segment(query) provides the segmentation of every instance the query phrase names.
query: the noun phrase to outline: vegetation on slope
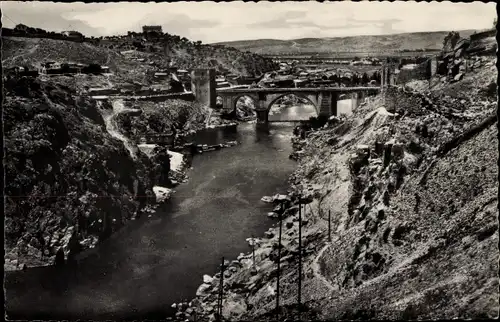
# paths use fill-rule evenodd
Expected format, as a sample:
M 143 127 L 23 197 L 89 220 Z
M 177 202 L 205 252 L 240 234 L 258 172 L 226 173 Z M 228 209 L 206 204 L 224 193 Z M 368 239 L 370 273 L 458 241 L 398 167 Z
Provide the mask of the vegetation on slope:
M 204 127 L 207 117 L 209 113 L 208 108 L 196 103 L 184 101 L 179 99 L 173 99 L 162 102 L 139 102 L 134 104 L 141 108 L 142 112 L 139 117 L 131 116 L 127 114 L 122 114 L 117 117 L 117 121 L 120 127 L 128 137 L 142 137 L 154 134 L 163 134 L 172 132 L 180 133 L 184 131 L 198 130 Z
M 236 49 L 219 46 L 204 45 L 164 33 L 162 37 L 149 40 L 145 42 L 131 40 L 126 37 L 118 37 L 106 41 L 106 45 L 97 39 L 92 42 L 79 42 L 42 38 L 2 37 L 3 45 L 3 63 L 6 67 L 17 66 L 40 67 L 40 63 L 47 61 L 68 62 L 88 64 L 93 63 L 109 66 L 111 71 L 128 80 L 134 80 L 140 73 L 144 74 L 148 71 L 167 68 L 171 63 L 180 69 L 207 68 L 214 68 L 220 72 L 240 74 L 246 76 L 258 75 L 276 68 L 275 64 L 270 60 L 249 52 L 242 52 Z M 124 45 L 131 46 L 138 51 L 138 55 L 145 59 L 149 64 L 127 59 L 121 52 L 125 50 Z

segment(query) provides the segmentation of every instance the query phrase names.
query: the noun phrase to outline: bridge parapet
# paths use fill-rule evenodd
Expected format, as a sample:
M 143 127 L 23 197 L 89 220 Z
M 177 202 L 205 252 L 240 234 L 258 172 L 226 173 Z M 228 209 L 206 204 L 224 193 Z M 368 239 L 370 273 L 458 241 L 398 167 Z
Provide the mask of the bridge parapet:
M 217 89 L 216 91 L 218 95 L 228 94 L 245 93 L 304 93 L 315 92 L 313 93 L 322 92 L 330 92 L 347 93 L 363 91 L 368 92 L 379 92 L 381 87 L 324 87 L 322 88 L 243 88 L 227 88 Z

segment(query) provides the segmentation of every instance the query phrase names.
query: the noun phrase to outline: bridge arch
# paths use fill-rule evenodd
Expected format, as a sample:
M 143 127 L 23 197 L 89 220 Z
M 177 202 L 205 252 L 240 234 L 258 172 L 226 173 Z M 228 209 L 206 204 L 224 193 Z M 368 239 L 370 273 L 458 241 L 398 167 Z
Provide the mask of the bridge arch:
M 234 96 L 232 99 L 231 112 L 236 111 L 237 107 L 237 104 L 241 98 L 247 97 L 251 99 L 254 105 L 254 109 L 257 109 L 259 105 L 259 102 L 258 97 L 251 94 L 246 93 L 242 93 L 244 94 Z
M 306 100 L 317 109 L 317 103 L 313 101 L 310 97 L 307 97 L 310 95 L 301 94 L 303 93 L 299 93 L 289 92 L 291 93 L 286 93 L 280 94 L 276 97 L 273 97 L 271 101 L 267 104 L 267 109 L 269 109 L 270 110 L 273 105 L 279 100 L 286 96 L 292 95 Z
M 288 92 L 290 93 L 277 94 L 270 98 L 267 103 L 267 109 L 269 117 L 275 119 L 277 114 L 285 116 L 287 113 L 293 113 L 287 117 L 295 117 L 294 113 L 295 111 L 280 108 L 279 113 L 276 113 L 275 108 L 277 103 L 285 97 L 290 96 L 299 99 L 307 103 L 298 103 L 301 104 L 313 106 L 313 110 L 310 109 L 306 112 L 307 107 L 303 111 L 307 113 L 307 118 L 311 116 L 319 116 L 319 109 L 316 94 L 310 95 L 300 93 L 292 92 Z M 305 115 L 302 115 L 300 118 Z M 275 120 L 273 121 L 279 121 Z
M 245 119 L 248 120 L 248 118 L 252 119 L 257 117 L 259 104 L 258 96 L 250 93 L 242 93 L 237 95 L 230 97 L 224 109 L 224 112 L 237 118 Z

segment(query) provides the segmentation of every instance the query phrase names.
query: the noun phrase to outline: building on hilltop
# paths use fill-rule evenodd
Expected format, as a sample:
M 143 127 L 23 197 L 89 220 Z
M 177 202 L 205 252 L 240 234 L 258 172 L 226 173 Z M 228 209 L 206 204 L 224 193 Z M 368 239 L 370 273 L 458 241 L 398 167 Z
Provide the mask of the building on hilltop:
M 142 29 L 144 34 L 153 33 L 162 33 L 162 27 L 160 26 L 143 26 Z

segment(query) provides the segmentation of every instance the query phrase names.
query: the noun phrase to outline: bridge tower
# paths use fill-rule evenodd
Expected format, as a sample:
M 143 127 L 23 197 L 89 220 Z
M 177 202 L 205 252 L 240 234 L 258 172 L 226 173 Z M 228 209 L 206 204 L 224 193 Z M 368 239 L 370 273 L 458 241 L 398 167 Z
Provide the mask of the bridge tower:
M 196 69 L 192 71 L 191 77 L 192 91 L 195 97 L 195 101 L 199 103 L 209 107 L 213 109 L 216 107 L 216 88 L 215 73 L 215 69 Z

